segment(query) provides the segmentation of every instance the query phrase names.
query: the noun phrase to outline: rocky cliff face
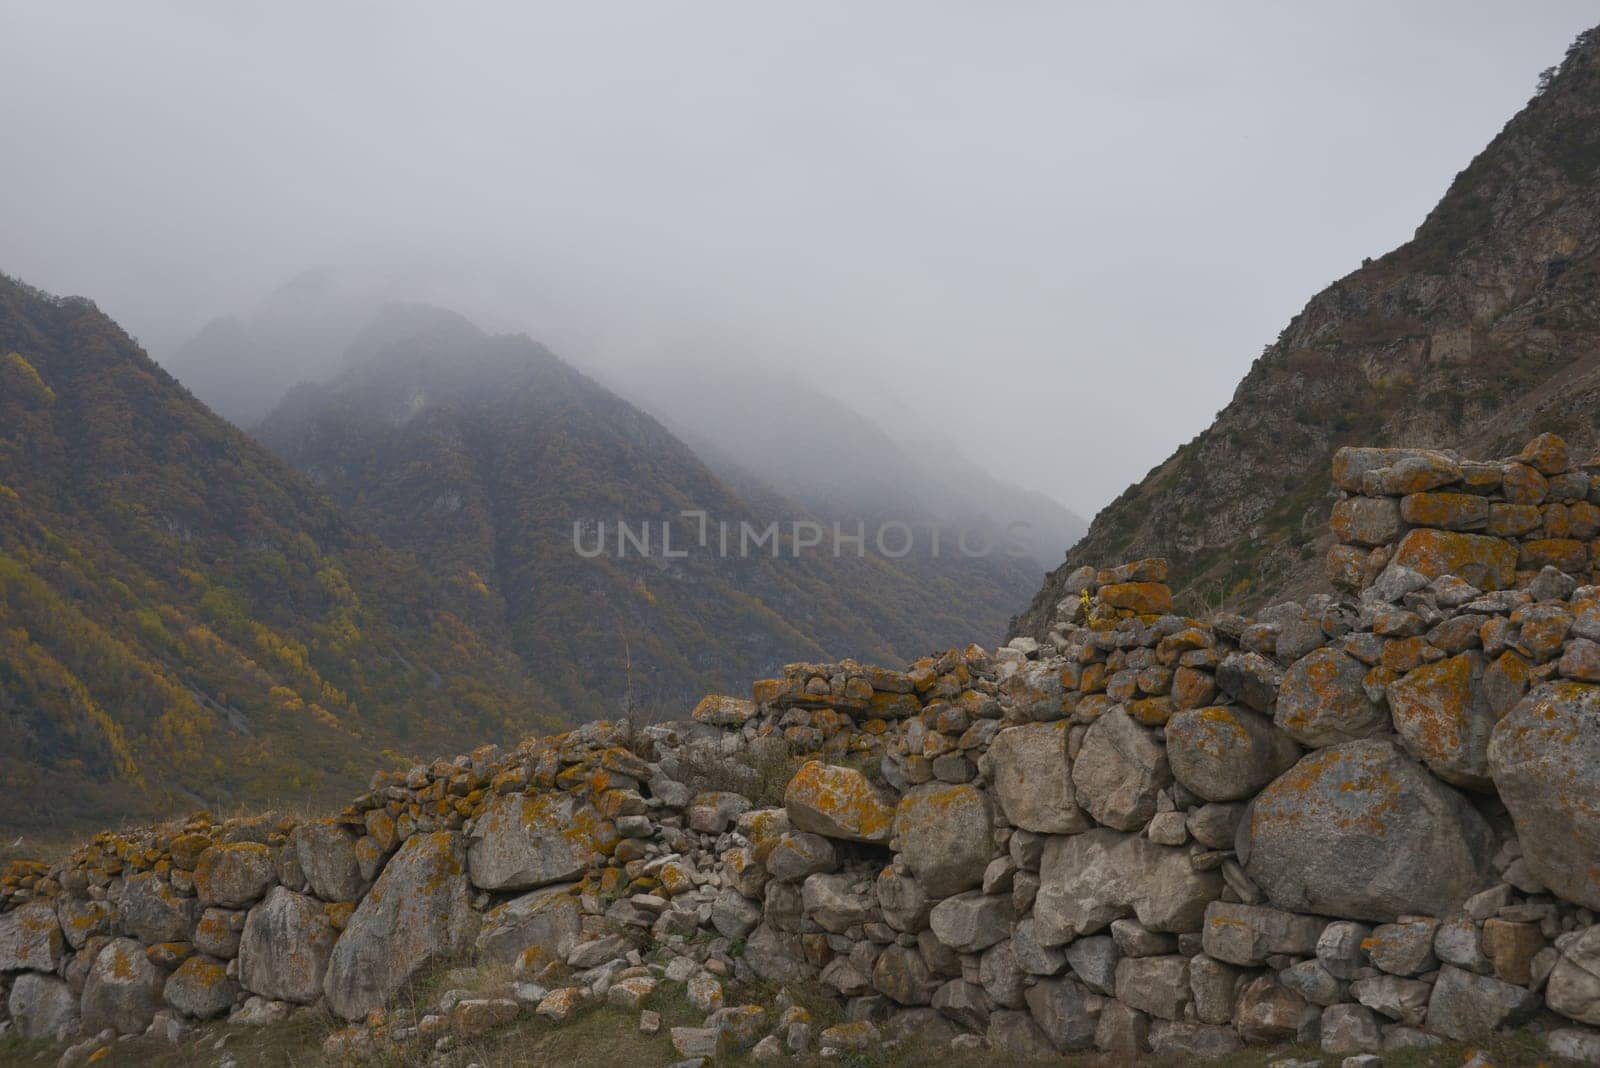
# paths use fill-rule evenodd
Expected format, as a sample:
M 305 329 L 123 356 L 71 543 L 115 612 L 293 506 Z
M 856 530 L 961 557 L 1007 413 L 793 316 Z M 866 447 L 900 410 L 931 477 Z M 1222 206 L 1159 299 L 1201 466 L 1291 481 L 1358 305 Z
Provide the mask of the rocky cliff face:
M 707 696 L 687 722 L 642 728 L 610 723 L 379 776 L 332 820 L 195 817 L 151 831 L 101 835 L 62 863 L 12 863 L 0 879 L 0 964 L 11 1027 L 26 1037 L 70 1041 L 69 1064 L 127 1034 L 183 1043 L 207 1019 L 259 1024 L 317 1005 L 346 1023 L 325 1040 L 327 1058 L 451 1064 L 456 1043 L 532 1017 L 563 1024 L 605 1005 L 653 1029 L 674 1014 L 663 1042 L 689 1061 L 747 1049 L 758 1059 L 930 1041 L 1021 1061 L 1085 1050 L 1186 1059 L 1228 1058 L 1247 1044 L 1303 1042 L 1340 1056 L 1404 1051 L 1518 1026 L 1548 1009 L 1547 1050 L 1583 1064 L 1600 1061 L 1600 833 L 1600 753 L 1591 721 L 1600 705 L 1600 594 L 1588 560 L 1557 554 L 1536 568 L 1527 531 L 1458 531 L 1468 496 L 1503 509 L 1508 468 L 1408 450 L 1354 449 L 1337 454 L 1343 532 L 1353 540 L 1330 557 L 1341 575 L 1383 558 L 1350 600 L 1322 593 L 1251 618 L 1176 616 L 1164 560 L 1071 573 L 1043 643 L 1021 637 L 992 655 L 972 645 L 892 671 L 851 662 L 794 664 L 742 697 Z M 1540 437 L 1515 461 L 1580 502 L 1590 487 L 1559 438 Z M 479 984 L 417 999 L 412 980 L 453 961 L 452 982 Z M 790 994 L 821 990 L 839 1009 L 826 1026 Z M 1365 521 L 1393 507 L 1411 529 Z
M 1184 578 L 1176 591 L 1186 604 L 1258 606 L 1316 588 L 1328 537 L 1327 473 L 1336 448 L 1357 443 L 1459 448 L 1474 456 L 1505 455 L 1538 430 L 1557 430 L 1586 455 L 1596 443 L 1600 390 L 1600 259 L 1600 32 L 1581 35 L 1554 78 L 1458 176 L 1411 241 L 1319 292 L 1258 359 L 1214 423 L 1101 512 L 1013 630 L 1042 638 L 1066 576 L 1085 563 L 1147 555 L 1168 557 Z

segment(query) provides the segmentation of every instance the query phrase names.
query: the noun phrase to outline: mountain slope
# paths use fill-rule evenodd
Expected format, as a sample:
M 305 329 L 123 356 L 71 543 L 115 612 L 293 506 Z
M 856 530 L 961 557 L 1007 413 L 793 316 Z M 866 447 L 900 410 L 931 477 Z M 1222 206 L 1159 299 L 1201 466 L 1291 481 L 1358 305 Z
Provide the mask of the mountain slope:
M 380 302 L 377 297 L 332 271 L 305 271 L 285 282 L 248 313 L 212 319 L 192 338 L 160 362 L 203 402 L 239 427 L 249 428 L 263 418 L 295 382 L 324 377 Z
M 1579 449 L 1600 443 L 1600 88 L 1600 30 L 1582 34 L 1548 84 L 1457 177 L 1409 242 L 1318 293 L 1255 363 L 1216 422 L 1104 509 L 1018 622 L 1014 632 L 1042 636 L 1066 574 L 1078 566 L 1156 555 L 1171 557 L 1176 584 L 1189 603 L 1257 605 L 1319 585 L 1328 536 L 1328 474 L 1332 453 L 1345 443 L 1454 447 L 1472 455 L 1505 455 L 1538 431 L 1557 430 Z
M 750 497 L 731 488 L 660 424 L 523 336 L 487 336 L 458 317 L 437 311 L 430 325 L 413 309 L 390 309 L 354 347 L 346 371 L 330 383 L 298 386 L 260 427 L 263 440 L 322 484 L 366 528 L 423 559 L 456 591 L 479 591 L 478 624 L 508 627 L 515 648 L 571 713 L 582 717 L 683 712 L 700 695 L 776 669 L 787 661 L 845 656 L 897 659 L 1003 632 L 1013 602 L 992 589 L 972 594 L 949 576 L 932 577 L 876 554 L 831 556 L 831 545 L 794 557 L 791 522 L 812 520 L 811 513 L 756 485 Z M 778 560 L 767 546 L 740 553 L 740 523 L 759 533 L 776 521 L 785 540 Z M 615 525 L 620 519 L 636 532 L 649 525 L 652 553 L 617 553 Z M 574 523 L 589 548 L 602 521 L 608 530 L 606 553 L 587 557 L 574 546 Z M 704 510 L 712 524 L 705 547 L 687 510 Z M 661 524 L 670 522 L 672 550 L 688 556 L 663 556 Z M 715 523 L 729 523 L 729 552 L 722 554 Z
M 197 402 L 87 300 L 53 298 L 0 275 L 0 782 L 0 826 L 36 826 L 282 797 L 313 798 L 390 750 L 393 759 L 469 740 L 512 738 L 557 719 L 499 635 L 441 608 L 434 581 L 414 562 L 353 529 L 310 482 Z
M 864 396 L 855 407 L 827 395 L 797 378 L 752 366 L 673 359 L 631 367 L 607 384 L 660 418 L 720 474 L 735 480 L 754 478 L 827 518 L 892 518 L 941 524 L 953 531 L 991 529 L 997 534 L 1012 521 L 1029 524 L 1024 536 L 1031 560 L 995 575 L 991 581 L 1022 581 L 1018 599 L 1036 588 L 1037 566 L 1052 566 L 1085 531 L 1087 523 L 1059 503 L 1006 482 L 965 458 L 956 446 L 920 424 L 912 413 L 898 408 L 892 397 Z

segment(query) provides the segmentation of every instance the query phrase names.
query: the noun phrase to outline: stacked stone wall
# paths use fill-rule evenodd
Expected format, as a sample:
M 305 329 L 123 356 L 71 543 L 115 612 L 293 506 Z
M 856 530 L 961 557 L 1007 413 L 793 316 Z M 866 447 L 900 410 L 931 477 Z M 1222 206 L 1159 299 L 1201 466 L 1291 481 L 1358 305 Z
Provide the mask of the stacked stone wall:
M 639 1008 L 662 983 L 680 984 L 706 1019 L 671 1036 L 686 1059 L 752 1046 L 764 1057 L 855 1048 L 916 1037 L 1023 1059 L 1091 1050 L 1225 1058 L 1246 1044 L 1311 1042 L 1334 1054 L 1385 1053 L 1539 1021 L 1553 1054 L 1599 1063 L 1600 1057 L 1600 586 L 1562 543 L 1583 544 L 1591 506 L 1557 439 L 1543 437 L 1515 460 L 1484 466 L 1417 450 L 1345 450 L 1334 471 L 1347 493 L 1334 517 L 1361 589 L 1204 620 L 1174 615 L 1162 560 L 1073 574 L 1046 641 L 947 651 L 896 671 L 849 662 L 792 665 L 744 697 L 708 696 L 684 722 L 644 727 L 609 723 L 378 777 L 344 812 L 328 820 L 195 818 L 144 832 L 102 835 L 55 865 L 13 863 L 0 881 L 0 988 L 13 1029 L 91 1050 L 132 1032 L 179 1036 L 207 1018 L 249 1023 L 323 1010 L 349 1022 L 329 1050 L 356 1058 L 534 1014 L 559 1021 L 594 1001 Z M 502 993 L 406 1009 L 395 997 L 415 976 L 454 960 L 506 967 L 514 978 Z M 738 979 L 822 986 L 837 995 L 849 1020 L 814 1033 L 794 1003 L 722 1004 Z M 1491 522 L 1528 474 L 1544 481 L 1537 527 L 1448 530 L 1473 497 Z

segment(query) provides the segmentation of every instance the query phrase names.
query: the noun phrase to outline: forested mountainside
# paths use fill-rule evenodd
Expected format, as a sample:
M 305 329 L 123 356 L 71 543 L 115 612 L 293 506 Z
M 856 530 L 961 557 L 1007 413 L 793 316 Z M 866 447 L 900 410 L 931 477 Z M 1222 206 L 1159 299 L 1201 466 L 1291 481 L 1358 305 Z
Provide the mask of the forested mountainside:
M 1557 72 L 1454 181 L 1410 241 L 1318 293 L 1255 363 L 1214 423 L 1104 509 L 1018 622 L 1014 632 L 1042 636 L 1066 575 L 1080 565 L 1151 555 L 1169 557 L 1183 581 L 1179 603 L 1255 606 L 1317 586 L 1328 545 L 1328 471 L 1334 450 L 1351 443 L 1451 447 L 1473 455 L 1504 455 L 1538 431 L 1557 430 L 1581 453 L 1600 442 L 1600 49 L 1600 31 L 1581 34 Z
M 457 315 L 413 307 L 391 307 L 353 347 L 344 372 L 330 383 L 298 386 L 259 427 L 263 440 L 325 487 L 360 525 L 420 559 L 457 594 L 459 612 L 483 626 L 500 625 L 549 692 L 577 718 L 683 712 L 697 697 L 794 660 L 849 656 L 895 660 L 1002 632 L 1016 603 L 993 584 L 967 589 L 958 564 L 942 574 L 874 554 L 870 527 L 865 558 L 848 545 L 835 558 L 830 529 L 824 545 L 794 558 L 790 524 L 814 518 L 807 510 L 754 483 L 748 495 L 731 488 L 658 422 L 523 336 L 488 336 Z M 775 522 L 784 535 L 778 560 L 767 546 L 740 552 L 741 523 L 760 533 Z M 651 532 L 653 552 L 617 553 L 616 523 Z M 574 544 L 574 523 L 582 524 L 582 545 L 593 548 L 601 521 L 607 525 L 607 552 L 584 556 Z M 699 521 L 679 513 L 705 511 L 711 537 L 701 546 Z M 685 557 L 662 554 L 661 523 L 672 523 L 671 548 Z M 731 540 L 724 556 L 717 523 L 727 522 Z
M 491 613 L 477 617 L 442 607 L 457 600 L 426 567 L 353 528 L 325 495 L 283 461 L 198 403 L 90 301 L 56 298 L 0 275 L 0 783 L 0 827 L 33 828 L 274 799 L 317 800 L 374 765 L 458 745 L 463 738 L 511 738 L 559 723 L 557 708 L 513 654 Z

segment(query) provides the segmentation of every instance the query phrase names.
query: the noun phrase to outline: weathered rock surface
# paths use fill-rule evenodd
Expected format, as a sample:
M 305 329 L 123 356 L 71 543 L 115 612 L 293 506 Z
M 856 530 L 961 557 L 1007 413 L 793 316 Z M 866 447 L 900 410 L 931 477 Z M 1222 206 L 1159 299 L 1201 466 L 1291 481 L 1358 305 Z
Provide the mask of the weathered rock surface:
M 27 904 L 0 916 L 0 971 L 23 971 L 54 972 L 60 964 L 64 950 L 64 939 L 55 910 L 43 902 Z
M 1071 770 L 1077 801 L 1098 823 L 1129 832 L 1143 826 L 1156 812 L 1158 792 L 1172 781 L 1166 751 L 1149 732 L 1119 708 L 1108 712 L 1089 727 Z
M 476 948 L 487 960 L 508 963 L 520 960 L 526 970 L 533 972 L 553 961 L 564 961 L 579 939 L 582 929 L 581 910 L 575 884 L 560 884 L 529 892 L 495 906 L 486 912 L 476 940 Z
M 1150 930 L 1176 932 L 1200 930 L 1207 903 L 1221 894 L 1222 880 L 1217 872 L 1194 870 L 1184 850 L 1154 845 L 1150 840 L 1102 828 L 1071 837 L 1052 837 L 1046 841 L 1040 872 L 1040 883 L 1034 909 L 1039 939 L 1045 945 L 1058 945 L 1108 927 L 1114 919 L 1132 915 Z
M 473 884 L 485 890 L 524 890 L 574 879 L 616 844 L 615 828 L 604 821 L 593 806 L 568 794 L 548 792 L 535 794 L 506 794 L 493 799 L 473 830 L 468 860 Z
M 1421 760 L 1440 778 L 1465 788 L 1478 789 L 1489 785 L 1487 751 L 1495 719 L 1482 686 L 1483 663 L 1481 654 L 1471 651 L 1414 669 L 1388 687 L 1388 700 L 1394 724 L 1408 751 Z
M 239 978 L 244 989 L 272 1000 L 309 1004 L 321 996 L 324 975 L 337 936 L 322 905 L 314 899 L 278 885 L 248 913 L 239 945 Z
M 269 850 L 264 844 L 250 842 L 215 844 L 200 855 L 195 871 L 194 886 L 201 904 L 235 908 L 246 906 L 259 899 L 276 880 L 276 870 Z
M 1272 722 L 1258 713 L 1237 707 L 1212 706 L 1178 713 L 1166 725 L 1166 750 L 1174 779 L 1198 796 L 1210 801 L 1223 802 L 1248 798 L 1298 761 L 1300 751 L 1292 739 L 1274 727 Z
M 1543 884 L 1562 896 L 1593 909 L 1600 909 L 1600 729 L 1600 686 L 1562 680 L 1536 688 L 1494 728 L 1488 751 L 1488 767 L 1500 796 L 1514 819 L 1526 862 Z
M 63 1041 L 78 1033 L 80 1026 L 78 999 L 66 982 L 56 977 L 33 972 L 25 972 L 13 980 L 7 1004 L 11 1020 L 19 1036 L 26 1040 Z
M 90 1035 L 109 1028 L 119 1034 L 140 1034 L 147 1028 L 161 1006 L 165 975 L 147 959 L 143 946 L 133 939 L 121 938 L 110 941 L 96 957 L 87 977 L 81 1001 L 81 1019 L 84 1032 Z
M 1600 926 L 1594 926 L 1559 943 L 1559 956 L 1549 976 L 1546 994 L 1548 1005 L 1552 1010 L 1578 1022 L 1600 1026 Z
M 1318 748 L 1372 736 L 1389 730 L 1389 718 L 1384 708 L 1369 697 L 1364 686 L 1367 667 L 1346 653 L 1325 646 L 1308 654 L 1295 662 L 1285 674 L 1282 688 L 1278 692 L 1274 723 L 1295 741 L 1310 748 Z
M 289 836 L 298 864 L 312 893 L 323 900 L 337 902 L 354 901 L 360 897 L 365 885 L 356 851 L 356 836 L 335 820 L 309 820 L 298 823 Z
M 1090 829 L 1090 822 L 1076 802 L 1070 764 L 1066 754 L 1067 721 L 1059 720 L 1054 722 L 1019 725 L 1002 730 L 996 735 L 989 748 L 995 794 L 1009 821 L 1015 826 L 1040 834 L 1072 834 Z
M 1461 795 L 1441 783 L 1389 741 L 1368 739 L 1315 750 L 1258 795 L 1238 833 L 1238 853 L 1246 871 L 1279 909 L 1387 922 L 1407 913 L 1444 915 L 1487 885 L 1491 835 L 1483 819 Z
M 894 834 L 903 858 L 930 897 L 944 898 L 980 885 L 992 854 L 990 834 L 994 811 L 986 793 L 968 784 L 930 784 L 914 788 L 901 798 L 894 818 Z
M 856 769 L 810 761 L 803 765 L 790 781 L 785 791 L 784 805 L 792 825 L 798 830 L 851 841 L 878 843 L 887 841 L 892 830 L 896 807 Z
M 188 957 L 167 979 L 162 993 L 166 1003 L 186 1015 L 199 1019 L 207 1019 L 221 1015 L 229 1010 L 238 998 L 239 984 L 228 976 L 225 963 L 199 954 Z
M 324 990 L 330 1009 L 347 1019 L 358 1019 L 385 1001 L 425 963 L 462 951 L 477 934 L 478 920 L 471 907 L 462 837 L 450 832 L 438 831 L 409 837 L 356 910 L 334 948 L 324 980 Z M 513 870 L 527 872 L 526 864 Z

